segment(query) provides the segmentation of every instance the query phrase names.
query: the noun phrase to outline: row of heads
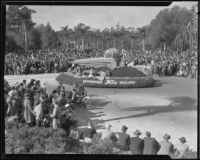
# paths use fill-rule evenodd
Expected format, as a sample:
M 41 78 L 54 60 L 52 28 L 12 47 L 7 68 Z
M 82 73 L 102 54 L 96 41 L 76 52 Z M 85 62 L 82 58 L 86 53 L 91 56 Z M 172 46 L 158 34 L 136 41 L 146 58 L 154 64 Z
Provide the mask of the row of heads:
M 136 136 L 140 136 L 142 133 L 141 134 L 140 130 L 136 129 L 138 130 L 136 130 L 132 133 Z M 165 135 L 164 133 L 163 139 L 168 140 L 172 137 L 167 133 Z M 124 125 L 123 125 L 121 129 L 123 132 L 127 131 L 128 127 Z M 180 139 L 179 137 L 180 142 L 185 143 L 186 142 L 186 138 L 185 137 L 181 137 Z M 147 131 L 146 134 L 147 137 L 151 137 L 151 132 Z M 106 124 L 106 128 L 110 128 L 113 126 L 110 124 Z

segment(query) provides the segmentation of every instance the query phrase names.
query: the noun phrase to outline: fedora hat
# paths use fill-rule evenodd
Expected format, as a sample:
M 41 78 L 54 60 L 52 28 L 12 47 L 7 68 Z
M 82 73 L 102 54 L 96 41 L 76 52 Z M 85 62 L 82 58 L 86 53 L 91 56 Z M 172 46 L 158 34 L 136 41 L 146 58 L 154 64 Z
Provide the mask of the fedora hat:
M 185 143 L 186 142 L 186 138 L 185 137 L 181 137 L 180 139 L 179 137 L 180 142 Z
M 134 135 L 138 135 L 136 136 L 141 135 L 141 132 L 138 130 L 136 130 L 134 133 Z
M 150 137 L 151 135 L 151 134 L 148 130 L 146 133 L 146 136 Z
M 163 139 L 168 140 L 172 137 L 170 135 L 166 133 L 163 137 Z
M 123 125 L 121 129 L 123 131 L 125 131 L 129 128 L 127 126 Z

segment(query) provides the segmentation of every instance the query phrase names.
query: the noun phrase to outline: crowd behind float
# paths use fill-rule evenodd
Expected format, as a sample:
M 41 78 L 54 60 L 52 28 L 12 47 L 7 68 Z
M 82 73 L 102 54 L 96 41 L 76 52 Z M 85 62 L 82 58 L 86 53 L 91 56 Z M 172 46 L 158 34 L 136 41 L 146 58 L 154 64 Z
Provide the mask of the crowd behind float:
M 38 80 L 32 79 L 29 83 L 24 80 L 19 83 L 15 83 L 15 86 L 10 86 L 8 82 L 4 79 L 4 85 L 5 107 L 6 105 L 5 113 L 5 117 L 8 118 L 8 122 L 14 121 L 25 124 L 30 127 L 38 126 L 39 127 L 52 127 L 55 129 L 61 128 L 65 130 L 67 136 L 72 136 L 77 139 L 84 143 L 92 143 L 94 136 L 97 132 L 91 120 L 88 121 L 88 126 L 83 129 L 79 130 L 78 125 L 78 117 L 76 113 L 72 104 L 77 102 L 79 96 L 81 97 L 79 103 L 86 107 L 91 105 L 87 99 L 87 92 L 83 86 L 75 82 L 72 91 L 66 91 L 64 86 L 60 83 L 51 93 L 48 93 L 45 83 Z M 179 137 L 180 143 L 176 145 L 169 141 L 171 137 L 166 133 L 163 137 L 163 141 L 159 142 L 154 138 L 151 137 L 151 134 L 148 130 L 145 134 L 147 135 L 143 139 L 139 137 L 142 133 L 138 130 L 134 130 L 133 137 L 126 133 L 128 126 L 123 125 L 120 132 L 113 132 L 111 124 L 107 123 L 104 128 L 107 128 L 100 133 L 102 140 L 112 143 L 117 149 L 127 152 L 129 154 L 133 154 L 140 155 L 138 154 L 155 155 L 171 155 L 177 153 L 180 157 L 184 155 L 189 150 L 189 146 L 187 145 L 185 137 Z
M 53 50 L 47 50 L 29 51 L 25 54 L 21 54 L 21 51 L 16 51 L 10 52 L 5 55 L 5 63 L 4 74 L 7 75 L 31 74 L 50 73 L 67 72 L 71 66 L 71 61 L 73 60 L 85 58 L 102 57 L 104 56 L 104 51 L 100 50 L 81 51 L 75 49 L 71 50 L 67 49 L 55 49 Z M 148 66 L 151 74 L 157 74 L 160 76 L 175 76 L 182 77 L 197 78 L 197 66 L 198 62 L 197 57 L 197 52 L 191 51 L 182 51 L 184 52 L 177 51 L 173 51 L 169 50 L 165 51 L 158 50 L 158 51 L 126 51 L 125 64 L 127 66 L 136 66 L 141 65 Z

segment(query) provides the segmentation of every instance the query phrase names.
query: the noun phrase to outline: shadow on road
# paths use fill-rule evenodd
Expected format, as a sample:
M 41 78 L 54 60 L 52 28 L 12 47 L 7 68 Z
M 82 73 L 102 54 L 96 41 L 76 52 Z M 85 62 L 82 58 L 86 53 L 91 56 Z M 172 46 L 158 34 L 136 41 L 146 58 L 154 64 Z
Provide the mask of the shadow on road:
M 162 80 L 154 80 L 154 84 L 148 88 L 159 87 L 160 87 L 164 85 L 165 84 L 169 84 Z
M 145 111 L 144 113 L 136 114 L 128 116 L 115 118 L 104 120 L 106 121 L 110 121 L 124 119 L 128 118 L 139 117 L 150 116 L 158 113 L 175 112 L 184 111 L 188 111 L 197 110 L 196 100 L 189 97 L 170 97 L 166 99 L 173 101 L 169 104 L 171 105 L 161 106 L 154 106 L 136 107 L 131 107 L 123 109 L 120 110 L 123 111 Z
M 196 100 L 189 97 L 168 97 L 167 99 L 173 101 L 169 104 L 171 105 L 161 106 L 155 106 L 135 107 L 131 107 L 123 109 L 121 109 L 122 113 L 124 111 L 144 111 L 143 113 L 137 114 L 121 117 L 113 118 L 104 120 L 100 118 L 106 115 L 103 111 L 94 113 L 90 111 L 97 109 L 101 109 L 106 105 L 112 102 L 108 101 L 105 101 L 105 99 L 95 99 L 93 100 L 94 106 L 93 104 L 94 109 L 91 109 L 89 110 L 84 107 L 78 107 L 77 112 L 81 121 L 79 125 L 80 127 L 82 126 L 86 126 L 89 120 L 92 119 L 93 124 L 94 124 L 96 129 L 103 129 L 105 123 L 111 121 L 124 119 L 138 117 L 142 117 L 149 116 L 160 113 L 174 112 L 187 111 L 197 110 Z

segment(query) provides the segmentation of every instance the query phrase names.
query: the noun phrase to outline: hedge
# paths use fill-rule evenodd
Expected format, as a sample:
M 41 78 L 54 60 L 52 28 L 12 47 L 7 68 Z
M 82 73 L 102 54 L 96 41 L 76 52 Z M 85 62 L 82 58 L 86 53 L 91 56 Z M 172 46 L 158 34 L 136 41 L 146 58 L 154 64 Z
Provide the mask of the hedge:
M 94 77 L 88 78 L 90 77 L 78 77 L 73 75 L 69 73 L 63 73 L 56 77 L 56 79 L 58 82 L 62 81 L 64 85 L 65 84 L 72 85 L 74 81 L 81 83 L 86 87 L 90 87 L 105 88 L 139 88 L 148 87 L 153 85 L 154 81 L 151 77 L 108 77 L 105 82 L 100 81 L 98 78 Z

